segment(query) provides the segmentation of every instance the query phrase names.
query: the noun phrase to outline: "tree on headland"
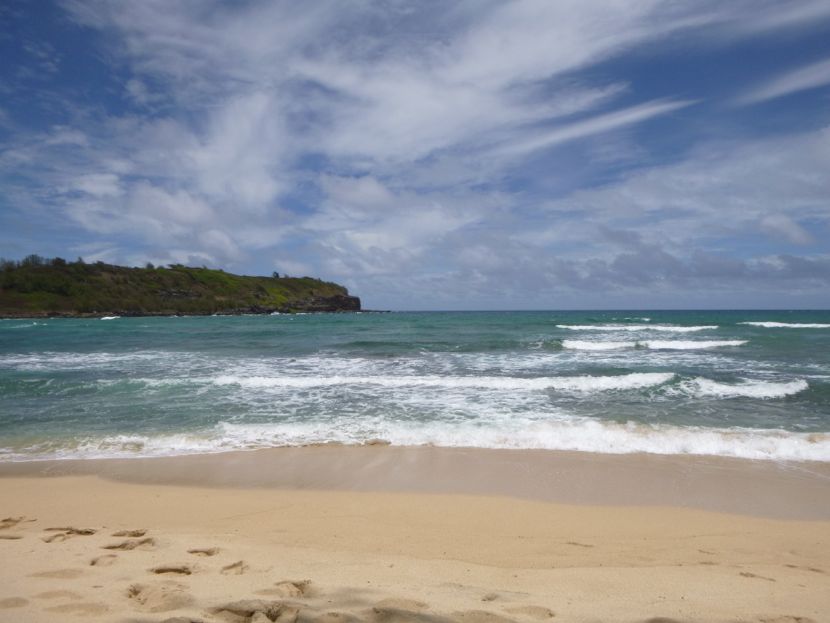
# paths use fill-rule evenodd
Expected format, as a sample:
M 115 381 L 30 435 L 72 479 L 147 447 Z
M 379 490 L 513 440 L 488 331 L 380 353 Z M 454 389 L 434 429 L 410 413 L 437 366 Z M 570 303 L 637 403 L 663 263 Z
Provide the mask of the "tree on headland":
M 203 267 L 188 267 L 178 263 L 155 267 L 149 262 L 142 267 L 130 267 L 111 265 L 104 262 L 68 262 L 61 258 L 49 258 L 33 254 L 21 260 L 0 259 L 0 316 L 100 314 L 151 314 L 269 313 L 273 311 L 347 311 L 360 309 L 359 299 L 349 296 L 347 290 L 340 285 L 309 278 L 291 278 L 274 270 L 273 277 L 236 275 Z

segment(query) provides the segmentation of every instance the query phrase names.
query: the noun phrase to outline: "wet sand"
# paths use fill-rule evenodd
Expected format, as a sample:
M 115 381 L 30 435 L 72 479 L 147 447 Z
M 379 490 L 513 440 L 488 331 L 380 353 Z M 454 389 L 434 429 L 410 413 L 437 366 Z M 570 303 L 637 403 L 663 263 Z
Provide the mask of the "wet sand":
M 727 459 L 459 449 L 325 446 L 145 460 L 67 461 L 0 465 L 0 570 L 0 621 L 393 621 L 502 623 L 506 621 L 748 621 L 785 623 L 830 621 L 830 465 L 819 463 L 778 464 Z

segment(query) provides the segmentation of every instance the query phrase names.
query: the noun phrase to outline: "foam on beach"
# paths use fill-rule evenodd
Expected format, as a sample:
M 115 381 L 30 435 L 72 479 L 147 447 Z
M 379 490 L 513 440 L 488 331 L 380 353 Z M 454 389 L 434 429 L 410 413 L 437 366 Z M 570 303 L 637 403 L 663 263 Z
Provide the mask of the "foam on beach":
M 240 424 L 224 422 L 209 430 L 196 434 L 122 435 L 90 437 L 71 447 L 60 447 L 52 443 L 29 447 L 23 451 L 0 447 L 0 458 L 13 461 L 30 460 L 37 458 L 131 458 L 168 456 L 335 443 L 353 445 L 381 439 L 394 445 L 407 446 L 469 447 L 499 449 L 536 449 L 616 454 L 644 453 L 668 455 L 705 455 L 775 461 L 830 461 L 830 433 L 803 433 L 774 429 L 683 427 L 668 425 L 605 421 L 586 418 L 533 419 L 524 417 L 501 421 L 487 426 L 480 422 L 417 423 L 368 421 L 360 425 L 346 418 L 336 418 L 330 422 L 270 424 Z

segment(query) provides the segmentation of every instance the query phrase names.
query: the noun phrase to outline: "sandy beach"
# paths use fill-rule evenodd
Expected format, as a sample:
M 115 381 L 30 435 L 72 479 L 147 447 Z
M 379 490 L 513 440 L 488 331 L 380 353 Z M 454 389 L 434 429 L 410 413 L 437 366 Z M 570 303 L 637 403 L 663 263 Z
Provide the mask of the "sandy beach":
M 326 446 L 155 459 L 15 463 L 0 466 L 1 525 L 0 620 L 5 621 L 404 621 L 453 621 L 495 623 L 501 621 L 740 621 L 788 623 L 830 620 L 830 467 L 823 463 L 777 463 L 684 457 L 420 448 Z

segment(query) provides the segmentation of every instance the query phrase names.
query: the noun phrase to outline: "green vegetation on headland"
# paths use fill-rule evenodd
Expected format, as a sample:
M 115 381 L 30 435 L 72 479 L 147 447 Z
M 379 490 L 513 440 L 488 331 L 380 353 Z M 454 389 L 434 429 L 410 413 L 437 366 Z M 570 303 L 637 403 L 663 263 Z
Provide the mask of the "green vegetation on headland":
M 103 263 L 68 262 L 60 258 L 48 259 L 32 255 L 21 261 L 0 260 L 0 317 L 87 316 L 116 315 L 188 315 L 356 311 L 360 309 L 360 299 L 350 295 L 344 286 L 308 277 L 296 278 L 278 276 L 266 277 L 234 275 L 221 270 L 173 265 L 166 267 L 155 267 L 150 264 L 143 268 L 122 267 Z

